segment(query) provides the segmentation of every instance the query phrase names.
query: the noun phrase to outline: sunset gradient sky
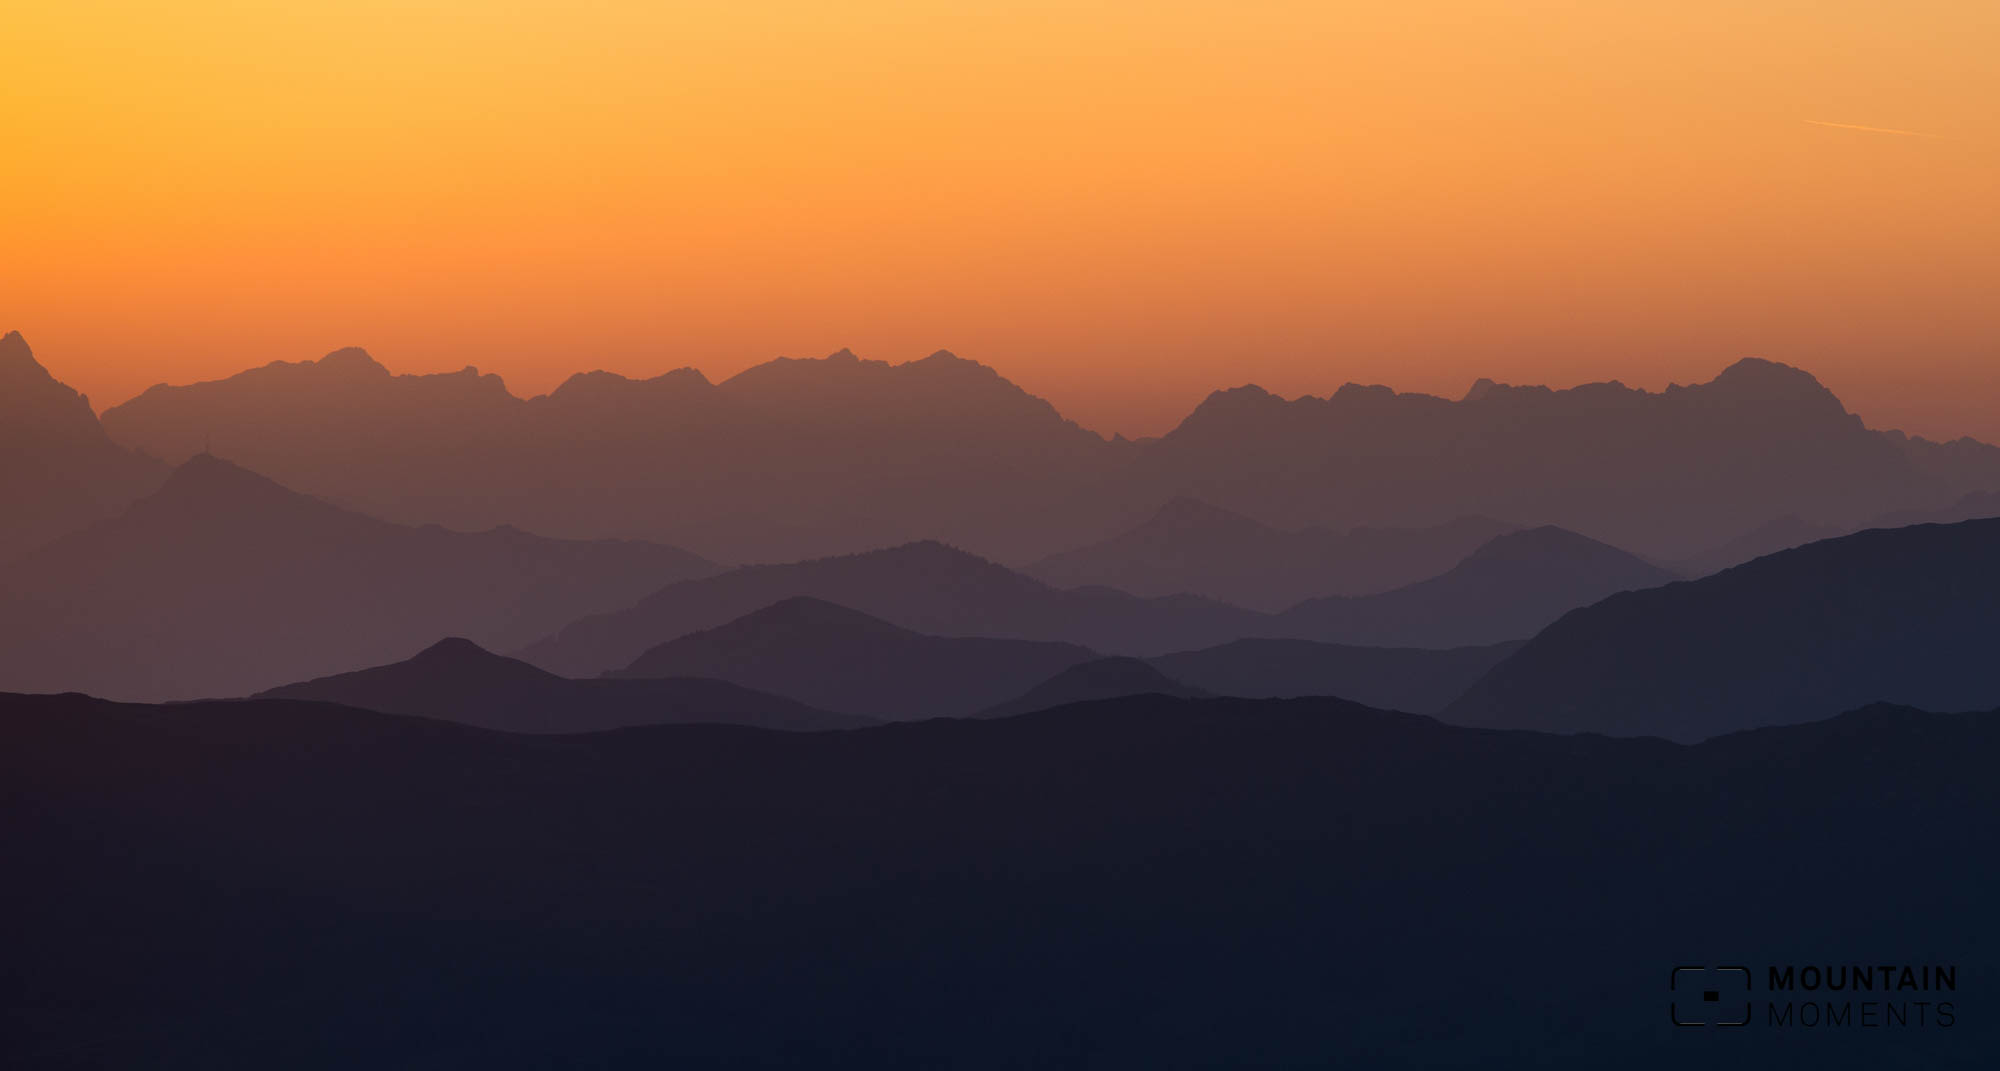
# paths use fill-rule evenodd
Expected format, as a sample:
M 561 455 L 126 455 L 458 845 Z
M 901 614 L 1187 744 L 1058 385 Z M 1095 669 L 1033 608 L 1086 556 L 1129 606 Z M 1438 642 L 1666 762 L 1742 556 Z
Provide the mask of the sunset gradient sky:
M 399 372 L 482 367 L 529 395 L 597 366 L 640 376 L 691 363 L 717 379 L 775 355 L 818 356 L 841 347 L 897 362 L 943 347 L 983 361 L 1097 430 L 1158 434 L 1216 387 L 1254 381 L 1278 393 L 1326 393 L 1348 379 L 1458 396 L 1476 376 L 1561 385 L 1610 377 L 1650 388 L 1707 378 L 1734 359 L 1755 354 L 1808 367 L 1874 425 L 2000 439 L 2000 6 L 1990 0 L 1675 0 L 1346 3 L 1062 2 L 386 0 L 244 3 L 73 0 L 9 6 L 0 99 L 0 330 L 21 329 L 51 370 L 105 407 L 143 389 L 360 344 Z

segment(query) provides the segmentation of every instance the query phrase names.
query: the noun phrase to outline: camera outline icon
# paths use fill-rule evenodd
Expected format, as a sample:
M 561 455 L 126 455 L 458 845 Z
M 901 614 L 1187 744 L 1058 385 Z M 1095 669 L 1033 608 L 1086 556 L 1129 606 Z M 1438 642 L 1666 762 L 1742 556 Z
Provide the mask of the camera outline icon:
M 1751 1022 L 1751 1000 L 1744 1000 L 1741 1019 L 1718 1019 L 1704 1009 L 1717 1004 L 1716 1012 L 1720 1011 L 1721 998 L 1719 989 L 1705 988 L 1700 991 L 1698 1000 L 1692 1003 L 1688 1018 L 1683 1018 L 1680 999 L 1670 1000 L 1670 1019 L 1675 1026 L 1745 1026 Z M 1687 984 L 1686 992 L 1693 992 L 1696 979 L 1682 977 L 1687 973 L 1706 975 L 1712 972 L 1740 973 L 1746 994 L 1750 990 L 1753 976 L 1749 966 L 1728 965 L 1711 967 L 1699 966 L 1677 966 L 1672 969 L 1669 984 L 1670 992 L 1683 993 L 1682 985 Z

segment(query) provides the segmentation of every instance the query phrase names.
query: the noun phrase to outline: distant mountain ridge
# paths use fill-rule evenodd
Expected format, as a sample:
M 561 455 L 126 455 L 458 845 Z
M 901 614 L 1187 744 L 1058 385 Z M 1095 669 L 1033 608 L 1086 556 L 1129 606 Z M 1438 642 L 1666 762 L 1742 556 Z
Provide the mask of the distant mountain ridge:
M 1171 678 L 1149 661 L 1130 657 L 1111 657 L 1082 662 L 1067 668 L 1016 697 L 981 711 L 979 716 L 992 718 L 1016 716 L 1073 704 L 1150 695 L 1182 699 L 1206 698 L 1208 693 Z
M 105 432 L 86 398 L 54 378 L 37 360 L 18 331 L 0 336 L 0 563 L 111 514 L 157 487 L 166 477 L 168 468 L 152 457 L 117 445 Z
M 1285 634 L 1344 644 L 1380 647 L 1460 647 L 1493 644 L 1531 636 L 1565 613 L 1622 591 L 1653 587 L 1678 579 L 1674 574 L 1608 545 L 1553 526 L 1512 532 L 1492 538 L 1444 574 L 1380 595 L 1310 599 L 1276 616 Z
M 216 382 L 153 389 L 103 415 L 113 439 L 175 460 L 211 433 L 217 447 L 290 485 L 390 519 L 477 528 L 509 523 L 558 535 L 656 538 L 735 562 L 811 558 L 935 537 L 1006 562 L 1039 562 L 1100 534 L 1122 531 L 1182 496 L 1286 530 L 1428 529 L 1471 515 L 1568 528 L 1663 561 L 1690 558 L 1789 514 L 1812 524 L 1848 529 L 1893 510 L 1932 510 L 1968 494 L 2000 489 L 2000 449 L 1965 438 L 1944 444 L 1866 427 L 1807 372 L 1756 358 L 1735 362 L 1709 382 L 1651 392 L 1608 382 L 1555 390 L 1482 381 L 1458 401 L 1351 383 L 1327 397 L 1280 398 L 1251 385 L 1215 393 L 1159 440 L 1107 439 L 1081 428 L 984 365 L 943 353 L 893 366 L 841 351 L 821 360 L 774 359 L 716 384 L 691 368 L 640 381 L 601 372 L 577 374 L 550 395 L 521 400 L 473 369 L 442 376 L 394 376 L 360 351 L 341 350 L 318 362 L 279 363 Z
M 726 624 L 786 600 L 807 597 L 932 637 L 976 637 L 1065 643 L 1096 652 L 1129 653 L 1218 642 L 1259 626 L 1265 615 L 1201 599 L 1144 599 L 1108 589 L 1057 590 L 985 559 L 933 540 L 858 554 L 776 565 L 749 566 L 665 587 L 620 610 L 581 619 L 520 651 L 519 658 L 566 676 L 588 676 L 632 667 L 650 648 Z
M 1244 516 L 1183 496 L 1166 503 L 1141 526 L 1104 541 L 1047 557 L 1024 568 L 1025 573 L 1060 587 L 1100 585 L 1149 596 L 1191 593 L 1273 613 L 1315 596 L 1379 594 L 1444 572 L 1488 540 L 1516 526 L 1474 516 L 1423 529 L 1358 528 L 1341 533 L 1318 527 L 1283 532 Z
M 584 618 L 521 650 L 517 657 L 565 676 L 589 676 L 630 666 L 649 648 L 731 622 L 784 600 L 806 596 L 930 636 L 1059 641 L 1106 654 L 1144 656 L 1209 647 L 1244 638 L 1296 638 L 1364 646 L 1454 647 L 1522 639 L 1562 613 L 1620 590 L 1666 582 L 1673 576 L 1612 547 L 1557 529 L 1538 529 L 1498 536 L 1439 577 L 1373 596 L 1306 601 L 1280 614 L 1267 614 L 1193 596 L 1143 598 L 1108 588 L 1058 589 L 952 546 L 928 541 L 859 554 L 770 566 L 749 566 L 664 587 L 623 609 Z M 734 647 L 753 645 L 755 630 L 743 630 Z M 707 663 L 676 663 L 684 673 Z
M 311 700 L 388 713 L 434 718 L 503 731 L 531 733 L 576 733 L 643 725 L 722 724 L 802 731 L 861 727 L 875 722 L 871 719 L 832 713 L 718 680 L 570 680 L 494 654 L 463 638 L 447 638 L 404 661 L 268 689 L 251 698 Z
M 1095 652 L 1075 644 L 1014 639 L 925 635 L 823 600 L 803 596 L 789 598 L 717 627 L 690 633 L 648 649 L 626 667 L 606 675 L 615 678 L 701 677 L 729 681 L 826 709 L 886 718 L 916 718 L 969 715 L 1014 696 L 1061 670 L 1098 657 Z
M 0 690 L 83 691 L 111 698 L 180 699 L 244 693 L 298 679 L 384 662 L 441 635 L 465 635 L 489 646 L 516 646 L 582 614 L 626 604 L 637 592 L 714 570 L 708 562 L 675 548 L 635 542 L 554 540 L 507 528 L 472 533 L 394 525 L 297 493 L 220 458 L 203 453 L 181 465 L 158 491 L 112 517 L 0 566 Z
M 1375 525 L 1424 526 L 1471 513 L 1563 527 L 1667 561 L 1696 554 L 1788 513 L 1833 526 L 1857 524 L 1893 508 L 1924 508 L 2000 484 L 2000 449 L 1965 438 L 1941 444 L 1893 432 L 1870 431 L 1807 372 L 1754 357 L 1732 364 L 1711 381 L 1654 393 L 1609 381 L 1560 390 L 1482 382 L 1459 401 L 1350 384 L 1330 396 L 1286 400 L 1251 386 L 1214 394 L 1135 463 L 1122 486 L 1129 502 L 1184 494 L 1285 527 Z
M 1441 716 L 1464 724 L 1549 731 L 1661 736 L 1685 741 L 1761 726 L 1808 721 L 1868 703 L 1886 702 L 1940 709 L 1989 708 L 2000 703 L 2000 664 L 1991 651 L 2000 616 L 2000 518 L 1866 531 L 1781 551 L 1697 580 L 1619 594 L 1565 615 L 1487 673 Z
M 550 394 L 522 400 L 473 368 L 446 375 L 396 376 L 361 350 L 341 350 L 318 361 L 279 362 L 218 381 L 151 389 L 103 414 L 112 435 L 174 459 L 190 455 L 208 434 L 218 448 L 291 485 L 396 521 L 476 528 L 508 523 L 560 535 L 639 537 L 689 545 L 735 561 L 780 560 L 906 541 L 914 535 L 999 540 L 1030 520 L 1024 506 L 1105 475 L 1130 444 L 1102 440 L 980 364 L 943 351 L 900 365 L 860 359 L 845 349 L 818 361 L 779 358 L 715 384 L 693 368 L 639 381 L 602 371 L 575 375 Z

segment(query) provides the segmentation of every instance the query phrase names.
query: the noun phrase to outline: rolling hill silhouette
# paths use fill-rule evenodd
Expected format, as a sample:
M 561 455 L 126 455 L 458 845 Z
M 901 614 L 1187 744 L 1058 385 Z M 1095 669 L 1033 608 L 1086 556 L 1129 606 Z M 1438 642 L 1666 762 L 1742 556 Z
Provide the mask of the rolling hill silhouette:
M 1772 554 L 1702 579 L 1621 594 L 1566 615 L 1498 665 L 1444 712 L 1447 719 L 1475 725 L 1695 739 L 1757 726 L 1804 721 L 1877 700 L 1956 710 L 2000 703 L 2000 666 L 1990 653 L 2000 604 L 2000 519 L 1860 532 Z
M 1129 657 L 1112 657 L 1091 660 L 1071 666 L 1016 697 L 981 711 L 981 717 L 1009 717 L 1076 703 L 1133 696 L 1156 695 L 1178 698 L 1202 698 L 1207 694 L 1170 678 L 1146 660 Z
M 486 646 L 512 647 L 582 614 L 625 604 L 640 592 L 713 569 L 705 561 L 673 548 L 634 542 L 563 542 L 508 529 L 471 533 L 390 524 L 299 494 L 213 455 L 199 455 L 180 466 L 157 492 L 109 519 L 16 560 L 0 572 L 0 686 L 23 691 L 80 690 L 113 697 L 176 698 L 236 694 L 397 658 L 443 635 L 465 635 Z
M 506 523 L 562 536 L 660 539 L 733 562 L 791 560 L 937 538 L 1003 561 L 1030 562 L 1076 548 L 1080 533 L 1118 533 L 1182 495 L 1287 530 L 1426 529 L 1474 515 L 1569 527 L 1665 562 L 1693 557 L 1784 516 L 1849 530 L 1891 510 L 1930 510 L 2000 486 L 2000 449 L 1965 438 L 1944 444 L 1865 427 L 1807 372 L 1762 360 L 1737 361 L 1710 382 L 1650 392 L 1602 382 L 1564 390 L 1481 382 L 1459 401 L 1350 384 L 1330 396 L 1285 400 L 1251 386 L 1216 392 L 1159 440 L 1107 440 L 1081 428 L 985 366 L 944 353 L 894 366 L 842 351 L 821 360 L 772 360 L 717 384 L 690 368 L 639 381 L 602 372 L 579 374 L 546 396 L 522 400 L 474 369 L 438 376 L 395 376 L 360 350 L 341 350 L 317 362 L 277 363 L 219 381 L 153 389 L 103 414 L 113 439 L 175 461 L 191 455 L 211 433 L 217 448 L 288 485 L 391 520 L 477 529 Z M 1262 606 L 1274 582 L 1241 565 Z M 1124 581 L 1145 586 L 1154 574 L 1133 564 Z
M 1530 636 L 1565 613 L 1619 591 L 1656 586 L 1674 579 L 1674 575 L 1616 548 L 1558 528 L 1544 527 L 1497 536 L 1442 575 L 1379 595 L 1308 600 L 1276 616 L 1285 634 L 1360 646 L 1445 648 L 1493 644 Z
M 731 682 L 826 709 L 890 718 L 915 718 L 966 715 L 1017 694 L 1059 670 L 1097 657 L 1093 651 L 1075 644 L 1007 639 L 924 635 L 820 599 L 794 596 L 718 627 L 690 633 L 647 650 L 626 667 L 607 676 L 623 678 L 702 677 Z
M 0 563 L 114 513 L 157 487 L 166 477 L 168 468 L 152 458 L 119 446 L 106 435 L 87 399 L 52 377 L 36 359 L 18 331 L 0 336 Z
M 1381 709 L 1432 715 L 1444 709 L 1497 663 L 1521 647 L 1524 641 L 1448 649 L 1358 647 L 1289 639 L 1243 639 L 1211 648 L 1156 656 L 1147 661 L 1166 676 L 1216 695 L 1252 698 L 1335 696 Z
M 910 630 L 935 636 L 966 636 L 1055 641 L 1121 653 L 1204 645 L 1253 631 L 1265 615 L 1198 599 L 1182 598 L 1147 600 L 1106 589 L 1060 591 L 994 563 L 932 540 L 867 553 L 778 565 L 745 566 L 714 576 L 670 585 L 627 608 L 580 620 L 521 651 L 518 657 L 565 676 L 585 676 L 626 668 L 652 647 L 702 630 L 712 629 L 782 601 L 803 596 L 835 604 Z M 1053 665 L 1033 680 L 1062 667 Z
M 1183 496 L 1170 501 L 1141 526 L 1102 542 L 1049 556 L 1022 571 L 1057 587 L 1106 586 L 1144 596 L 1190 593 L 1273 613 L 1316 596 L 1370 594 L 1389 590 L 1443 573 L 1486 541 L 1515 527 L 1485 518 L 1465 518 L 1426 529 L 1359 528 L 1341 533 L 1319 528 L 1283 532 L 1243 516 Z
M 2000 718 L 1875 707 L 1813 724 L 1733 735 L 1701 744 L 1469 730 L 1335 701 L 1122 699 L 997 720 L 941 720 L 829 734 L 672 725 L 577 736 L 522 736 L 289 700 L 135 708 L 73 696 L 0 696 L 0 838 L 15 926 L 0 990 L 10 1062 L 19 1066 L 846 1066 L 876 1069 L 974 1066 L 1325 1067 L 1365 1054 L 1369 1067 L 1487 1066 L 1501 1062 L 1646 1068 L 1982 1066 L 2000 1033 L 1977 999 L 2000 858 L 1976 848 L 2000 833 Z M 1669 970 L 1692 956 L 1750 963 L 1957 963 L 1957 992 L 1871 995 L 1962 1002 L 1953 1028 L 1688 1030 L 1669 1023 Z
M 1481 645 L 1526 637 L 1564 612 L 1616 591 L 1664 582 L 1672 576 L 1621 551 L 1557 529 L 1540 529 L 1498 536 L 1440 577 L 1374 596 L 1308 601 L 1278 615 L 1266 614 L 1192 596 L 1142 598 L 1106 588 L 1058 589 L 957 549 L 930 541 L 861 554 L 779 565 L 749 566 L 667 587 L 626 608 L 585 618 L 520 651 L 517 657 L 564 676 L 581 677 L 623 669 L 653 646 L 728 622 L 795 596 L 819 599 L 928 635 L 1057 641 L 1115 654 L 1143 656 L 1209 647 L 1244 638 L 1295 638 L 1363 646 L 1455 647 Z M 756 641 L 752 629 L 732 633 L 731 642 L 745 651 Z
M 447 638 L 404 661 L 269 689 L 252 698 L 320 701 L 379 712 L 434 718 L 503 731 L 529 733 L 575 733 L 642 725 L 675 724 L 723 724 L 787 730 L 852 728 L 874 723 L 873 719 L 829 712 L 718 680 L 692 679 L 622 680 L 570 680 L 495 654 L 463 638 Z

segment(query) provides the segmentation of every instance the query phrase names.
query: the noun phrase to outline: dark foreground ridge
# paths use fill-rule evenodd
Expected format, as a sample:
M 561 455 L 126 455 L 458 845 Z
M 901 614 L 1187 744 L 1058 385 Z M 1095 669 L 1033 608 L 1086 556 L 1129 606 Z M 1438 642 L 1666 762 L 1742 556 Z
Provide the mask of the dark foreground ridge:
M 292 700 L 127 707 L 73 695 L 0 697 L 0 849 L 9 863 L 11 936 L 0 1009 L 9 1066 L 672 1066 L 953 1067 L 1696 1066 L 1974 1066 L 1996 1042 L 1990 967 L 2000 814 L 2000 717 L 1881 708 L 1699 744 L 1466 729 L 1335 701 L 1118 699 L 1000 720 L 934 721 L 820 735 L 672 726 L 576 736 L 520 736 Z M 1675 964 L 1875 962 L 1958 962 L 1962 1009 L 1952 1029 L 1687 1031 L 1669 1025 L 1667 975 Z
M 1453 722 L 1548 731 L 1660 736 L 1688 740 L 1764 725 L 1805 721 L 1872 702 L 1888 701 L 1935 709 L 1984 709 L 2000 703 L 2000 667 L 1993 656 L 1996 608 L 2000 608 L 2000 518 L 1867 531 L 1785 550 L 1698 580 L 1621 593 L 1565 615 L 1491 670 L 1442 714 Z

